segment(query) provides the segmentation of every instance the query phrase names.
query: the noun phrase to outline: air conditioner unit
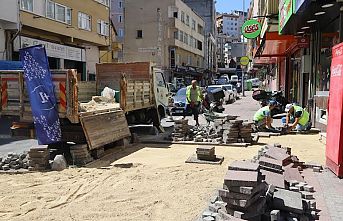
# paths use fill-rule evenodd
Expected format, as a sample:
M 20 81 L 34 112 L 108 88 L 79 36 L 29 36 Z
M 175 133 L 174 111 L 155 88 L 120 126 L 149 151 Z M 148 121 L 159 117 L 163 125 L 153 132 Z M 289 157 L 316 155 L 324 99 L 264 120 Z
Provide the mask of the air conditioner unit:
M 310 55 L 303 55 L 301 61 L 301 73 L 310 73 L 311 64 L 309 63 L 311 63 L 311 59 Z

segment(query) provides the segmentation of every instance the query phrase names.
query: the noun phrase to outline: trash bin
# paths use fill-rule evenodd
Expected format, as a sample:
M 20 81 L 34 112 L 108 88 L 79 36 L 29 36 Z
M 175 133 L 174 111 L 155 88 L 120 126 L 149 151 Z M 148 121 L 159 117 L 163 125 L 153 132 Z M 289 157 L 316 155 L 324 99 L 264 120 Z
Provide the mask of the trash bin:
M 250 81 L 248 81 L 246 82 L 247 86 L 247 90 L 250 91 L 252 90 L 252 82 Z
M 120 91 L 115 90 L 115 101 L 118 103 L 120 103 Z

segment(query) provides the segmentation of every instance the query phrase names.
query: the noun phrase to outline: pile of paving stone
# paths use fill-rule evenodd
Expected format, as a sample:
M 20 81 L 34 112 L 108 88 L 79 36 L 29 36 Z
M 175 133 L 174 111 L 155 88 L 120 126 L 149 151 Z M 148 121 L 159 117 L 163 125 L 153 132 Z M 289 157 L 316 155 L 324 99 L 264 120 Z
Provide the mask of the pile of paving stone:
M 29 165 L 28 161 L 28 157 L 27 153 L 15 154 L 17 153 L 8 153 L 6 157 L 0 157 L 0 170 L 8 171 L 9 170 L 15 170 L 24 169 L 28 169 Z
M 197 147 L 196 150 L 197 159 L 202 160 L 208 161 L 212 161 L 216 160 L 215 149 L 215 147 Z
M 192 141 L 196 142 L 219 143 L 224 143 L 228 144 L 233 143 L 252 143 L 253 139 L 251 133 L 252 135 L 252 123 L 246 122 L 242 120 L 236 120 L 236 117 L 229 116 L 225 119 L 218 119 L 214 120 L 213 124 L 206 126 L 200 126 L 196 127 L 188 125 L 188 120 L 183 119 L 179 120 L 175 120 L 175 124 L 173 133 L 171 135 L 171 139 L 174 141 Z
M 305 164 L 299 160 L 296 156 L 291 155 L 291 149 L 277 145 L 271 146 L 267 145 L 260 150 L 254 160 L 250 161 L 234 161 L 228 168 L 227 174 L 225 175 L 223 188 L 218 191 L 212 199 L 208 207 L 203 213 L 199 220 L 213 221 L 238 220 L 266 220 L 277 221 L 282 220 L 303 221 L 319 219 L 316 206 L 316 202 L 313 196 L 314 188 L 306 183 L 301 173 L 303 168 L 312 167 L 314 171 L 321 171 L 319 167 L 312 165 Z
M 29 158 L 29 168 L 27 168 L 31 171 L 43 171 L 49 169 L 50 166 L 49 161 L 50 157 L 50 153 L 47 145 L 40 145 L 42 146 L 33 147 L 29 150 L 28 154 Z
M 179 120 L 174 120 L 175 125 L 174 126 L 174 130 L 172 134 L 173 141 L 183 141 L 187 136 L 189 132 L 189 128 L 188 121 L 187 119 L 177 119 Z

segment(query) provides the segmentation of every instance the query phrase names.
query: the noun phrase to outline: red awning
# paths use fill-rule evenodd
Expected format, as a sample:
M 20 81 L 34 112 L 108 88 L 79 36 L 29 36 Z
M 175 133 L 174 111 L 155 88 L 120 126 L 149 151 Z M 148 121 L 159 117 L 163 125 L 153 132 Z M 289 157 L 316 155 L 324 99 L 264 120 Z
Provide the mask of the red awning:
M 261 46 L 264 48 L 260 48 L 260 53 L 256 56 L 259 57 L 284 57 L 295 47 L 298 43 L 298 41 L 296 37 L 292 35 L 279 35 L 278 32 L 267 32 L 265 35 L 264 44 Z

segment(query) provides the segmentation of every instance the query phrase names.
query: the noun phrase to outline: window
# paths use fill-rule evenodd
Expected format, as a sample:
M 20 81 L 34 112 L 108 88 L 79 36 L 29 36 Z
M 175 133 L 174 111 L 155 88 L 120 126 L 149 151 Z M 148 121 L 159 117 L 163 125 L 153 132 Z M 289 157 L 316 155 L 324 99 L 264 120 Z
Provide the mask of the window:
M 119 8 L 123 8 L 123 2 L 121 1 L 119 1 Z
M 202 51 L 202 42 L 198 40 L 197 43 L 198 41 L 197 48 L 198 50 Z
M 203 26 L 202 26 L 198 24 L 198 32 L 199 34 L 203 34 Z
M 183 41 L 184 37 L 183 36 L 183 31 L 179 31 L 179 40 L 182 41 Z
M 184 36 L 184 43 L 188 45 L 188 34 L 185 33 Z
M 196 22 L 193 18 L 192 21 L 192 30 L 196 30 Z
M 189 26 L 190 24 L 190 19 L 189 15 L 186 15 L 186 25 Z
M 46 15 L 48 18 L 55 19 L 55 3 L 51 1 L 47 1 L 46 6 Z
M 119 28 L 118 33 L 119 38 L 120 37 L 124 37 L 124 30 L 121 28 Z
M 91 16 L 87 14 L 80 12 L 78 14 L 78 27 L 81 29 L 91 31 Z
M 109 23 L 102 20 L 98 20 L 97 24 L 97 28 L 98 34 L 105 36 L 109 36 Z
M 72 13 L 71 8 L 69 8 L 65 6 L 54 2 L 49 0 L 50 1 L 46 1 L 46 17 L 61 22 L 69 24 L 71 24 L 72 18 Z
M 28 11 L 33 12 L 33 0 L 20 0 L 20 5 L 22 10 L 24 10 Z
M 173 15 L 174 18 L 178 18 L 178 12 L 174 12 Z
M 174 34 L 174 39 L 178 39 L 179 35 L 178 31 L 175 31 Z
M 143 31 L 141 30 L 137 30 L 137 37 L 135 37 L 139 39 L 143 38 Z
M 118 18 L 118 22 L 121 23 L 122 23 L 122 15 L 119 15 Z
M 181 15 L 181 20 L 184 24 L 185 22 L 185 14 L 182 10 Z

